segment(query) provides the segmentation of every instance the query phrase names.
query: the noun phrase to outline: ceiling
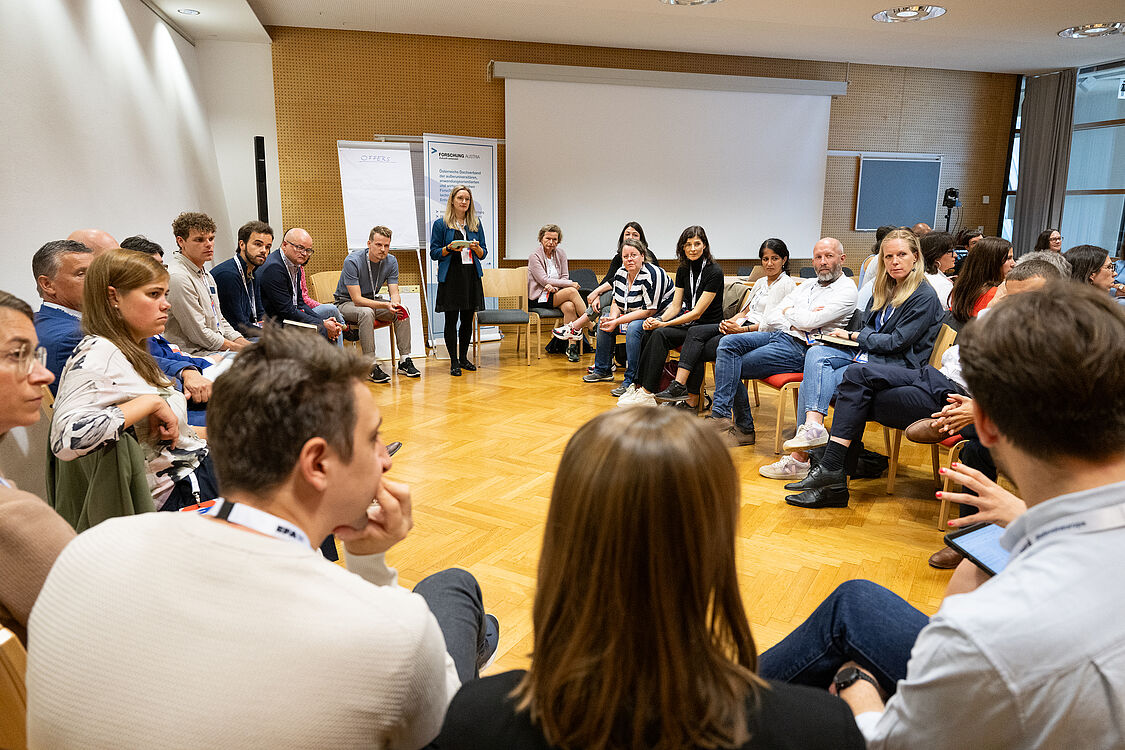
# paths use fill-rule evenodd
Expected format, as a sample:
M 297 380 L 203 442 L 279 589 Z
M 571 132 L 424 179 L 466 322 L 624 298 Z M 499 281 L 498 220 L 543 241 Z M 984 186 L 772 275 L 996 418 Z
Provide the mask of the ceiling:
M 811 0 L 767 3 L 760 0 L 724 0 L 714 5 L 693 7 L 671 6 L 650 0 L 146 0 L 162 8 L 192 38 L 245 40 L 261 34 L 261 25 L 327 28 L 741 55 L 1015 73 L 1033 73 L 1125 59 L 1125 34 L 1076 41 L 1057 37 L 1059 29 L 1086 23 L 1125 21 L 1125 3 L 1120 0 L 1022 0 L 945 0 L 946 15 L 925 22 L 889 24 L 872 21 L 872 14 L 892 6 L 883 0 Z M 209 6 L 240 19 L 208 24 Z M 196 17 L 177 16 L 176 9 L 186 5 L 203 11 Z M 252 11 L 260 25 L 242 13 L 230 14 L 233 5 Z

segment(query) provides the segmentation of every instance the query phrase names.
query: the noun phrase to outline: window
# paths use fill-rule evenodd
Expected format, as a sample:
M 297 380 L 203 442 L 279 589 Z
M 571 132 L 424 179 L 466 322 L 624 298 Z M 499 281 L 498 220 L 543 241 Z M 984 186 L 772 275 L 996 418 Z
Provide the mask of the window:
M 1007 180 L 1003 194 L 1003 210 L 1000 231 L 1000 237 L 1011 241 L 1013 233 L 1013 221 L 1015 206 L 1015 198 L 1018 187 L 1018 179 L 1021 117 L 1026 87 L 1026 78 L 1021 76 L 1019 86 L 1019 90 L 1013 115 L 1013 125 L 1010 145 Z

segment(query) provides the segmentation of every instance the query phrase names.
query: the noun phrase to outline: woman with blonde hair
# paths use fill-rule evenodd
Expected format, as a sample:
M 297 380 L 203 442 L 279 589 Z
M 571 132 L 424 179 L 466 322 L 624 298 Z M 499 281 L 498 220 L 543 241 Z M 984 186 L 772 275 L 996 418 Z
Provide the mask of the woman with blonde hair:
M 473 330 L 473 319 L 476 311 L 485 309 L 482 281 L 483 271 L 480 261 L 487 253 L 483 229 L 475 210 L 471 190 L 463 185 L 457 185 L 450 191 L 444 216 L 435 220 L 432 226 L 429 249 L 431 259 L 438 261 L 438 286 L 434 310 L 444 313 L 444 337 L 451 364 L 450 375 L 460 377 L 462 370 L 475 371 L 476 367 L 467 357 Z
M 901 365 L 920 370 L 927 363 L 944 315 L 944 309 L 933 287 L 926 281 L 924 261 L 917 236 L 909 230 L 895 230 L 886 236 L 880 246 L 871 299 L 862 315 L 863 326 L 851 331 L 836 329 L 828 333 L 838 342 L 810 347 L 805 357 L 803 376 L 800 388 L 801 420 L 796 435 L 782 447 L 789 452 L 778 461 L 760 468 L 758 473 L 768 478 L 792 481 L 803 478 L 810 469 L 807 450 L 827 443 L 829 435 L 823 423 L 833 396 L 842 379 L 846 367 L 854 362 L 869 362 Z
M 132 430 L 144 453 L 148 483 L 157 509 L 173 511 L 218 495 L 206 444 L 188 424 L 186 398 L 161 371 L 146 347 L 147 338 L 162 333 L 168 318 L 168 272 L 160 263 L 144 253 L 119 249 L 105 250 L 90 264 L 84 284 L 82 325 L 86 334 L 62 371 L 51 430 L 51 450 L 59 460 L 74 460 L 119 439 L 126 430 Z
M 768 682 L 756 676 L 757 652 L 741 600 L 735 554 L 740 502 L 739 480 L 728 451 L 717 434 L 678 410 L 634 407 L 601 414 L 578 430 L 564 451 L 555 481 L 541 554 L 533 613 L 534 639 L 531 667 L 466 683 L 452 701 L 437 745 L 443 749 L 480 748 L 863 748 L 863 741 L 847 708 L 828 693 Z

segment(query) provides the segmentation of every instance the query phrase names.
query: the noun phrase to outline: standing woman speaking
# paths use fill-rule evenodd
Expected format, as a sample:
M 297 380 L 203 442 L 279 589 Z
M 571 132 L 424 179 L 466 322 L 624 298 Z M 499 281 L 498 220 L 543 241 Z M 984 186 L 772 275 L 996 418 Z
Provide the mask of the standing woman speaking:
M 483 229 L 476 214 L 470 189 L 462 184 L 451 189 L 444 216 L 434 221 L 430 241 L 430 258 L 438 262 L 438 284 L 435 311 L 445 313 L 444 339 L 450 358 L 450 375 L 459 377 L 463 369 L 475 372 L 476 366 L 467 359 L 468 349 L 471 342 L 474 312 L 484 309 L 481 261 L 487 254 Z M 451 247 L 454 242 L 470 244 Z

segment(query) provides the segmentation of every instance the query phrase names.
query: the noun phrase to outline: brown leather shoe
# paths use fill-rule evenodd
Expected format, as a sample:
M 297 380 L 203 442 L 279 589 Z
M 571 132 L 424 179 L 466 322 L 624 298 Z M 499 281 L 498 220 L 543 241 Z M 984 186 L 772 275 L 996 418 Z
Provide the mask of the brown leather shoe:
M 934 554 L 929 558 L 928 563 L 932 568 L 943 570 L 953 569 L 957 567 L 964 558 L 962 554 L 950 547 L 946 546 Z
M 931 418 L 925 418 L 916 421 L 907 427 L 904 433 L 906 438 L 914 443 L 931 444 L 940 443 L 949 436 L 939 431 L 933 425 L 935 420 Z

